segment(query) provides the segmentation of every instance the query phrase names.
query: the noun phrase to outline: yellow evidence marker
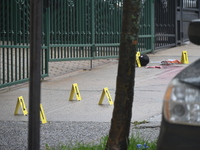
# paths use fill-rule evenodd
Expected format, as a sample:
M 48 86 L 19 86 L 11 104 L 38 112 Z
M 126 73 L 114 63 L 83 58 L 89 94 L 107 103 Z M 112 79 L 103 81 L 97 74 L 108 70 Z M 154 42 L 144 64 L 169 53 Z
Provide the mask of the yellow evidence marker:
M 105 94 L 107 98 L 110 105 L 114 104 L 113 103 L 112 98 L 109 91 L 107 87 L 103 89 L 100 100 L 98 104 L 99 105 L 101 105 L 104 99 Z
M 139 60 L 140 54 L 139 50 L 136 54 L 136 63 L 138 67 L 141 67 L 140 58 Z
M 181 62 L 181 63 L 186 64 L 188 64 L 189 63 L 187 51 L 182 51 Z
M 28 113 L 24 100 L 22 96 L 21 96 L 19 97 L 18 97 L 16 106 L 15 110 L 14 115 L 17 115 L 19 110 L 20 105 L 22 110 L 22 111 L 24 115 L 27 115 Z
M 42 124 L 43 124 L 47 123 L 46 116 L 45 116 L 42 104 L 40 104 L 40 116 Z
M 72 88 L 70 94 L 69 100 L 73 100 L 74 94 L 76 95 L 76 99 L 80 101 L 81 99 L 80 91 L 79 90 L 78 85 L 79 84 L 75 83 L 73 85 L 72 83 Z

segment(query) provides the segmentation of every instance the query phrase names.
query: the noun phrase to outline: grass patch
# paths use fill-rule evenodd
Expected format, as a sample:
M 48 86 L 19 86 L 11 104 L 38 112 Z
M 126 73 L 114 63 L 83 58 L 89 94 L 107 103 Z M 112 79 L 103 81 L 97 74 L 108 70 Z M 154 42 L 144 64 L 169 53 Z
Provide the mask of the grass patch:
M 104 150 L 105 148 L 108 137 L 106 136 L 101 139 L 99 144 L 93 144 L 89 143 L 91 144 L 78 143 L 74 145 L 60 145 L 56 147 L 50 147 L 47 145 L 46 144 L 46 149 L 44 150 Z M 130 144 L 129 145 L 128 150 L 156 150 L 157 144 L 156 146 L 156 141 L 151 142 L 143 140 L 143 139 L 138 136 L 140 135 L 132 135 L 129 139 Z M 142 146 L 144 147 L 144 145 L 148 146 L 145 148 L 141 148 L 141 147 L 139 148 L 137 144 L 141 144 L 139 146 L 143 145 Z
M 157 141 L 148 141 L 143 139 L 138 135 L 132 135 L 129 139 L 129 145 L 128 150 L 156 150 L 157 148 Z M 139 148 L 138 144 L 142 145 L 143 148 Z M 148 146 L 146 147 L 146 149 L 144 145 Z
M 149 122 L 145 120 L 143 121 L 134 121 L 133 124 L 135 126 L 142 124 L 150 123 Z

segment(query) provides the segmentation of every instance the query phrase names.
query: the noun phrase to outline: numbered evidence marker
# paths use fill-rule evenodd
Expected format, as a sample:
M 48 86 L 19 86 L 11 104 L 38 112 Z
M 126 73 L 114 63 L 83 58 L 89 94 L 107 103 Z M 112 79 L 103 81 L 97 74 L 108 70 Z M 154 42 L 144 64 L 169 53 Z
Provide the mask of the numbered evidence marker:
M 186 64 L 188 64 L 189 63 L 187 51 L 182 51 L 181 62 L 181 63 Z
M 76 99 L 80 101 L 81 99 L 80 91 L 79 90 L 78 85 L 79 84 L 75 83 L 73 85 L 72 83 L 72 88 L 70 94 L 69 100 L 73 100 L 74 94 L 76 95 Z
M 40 116 L 42 124 L 43 124 L 47 123 L 46 116 L 45 116 L 42 104 L 40 104 Z
M 139 50 L 136 54 L 136 63 L 138 67 L 141 67 L 140 58 L 139 60 L 140 54 Z
M 109 91 L 107 87 L 103 89 L 99 103 L 98 102 L 99 105 L 102 104 L 102 103 L 104 99 L 105 94 L 107 98 L 110 105 L 114 104 L 113 103 L 112 98 Z
M 28 113 L 24 100 L 22 96 L 21 96 L 19 97 L 18 97 L 16 106 L 15 110 L 14 115 L 17 115 L 19 110 L 20 105 L 22 110 L 22 111 L 24 115 L 27 115 Z

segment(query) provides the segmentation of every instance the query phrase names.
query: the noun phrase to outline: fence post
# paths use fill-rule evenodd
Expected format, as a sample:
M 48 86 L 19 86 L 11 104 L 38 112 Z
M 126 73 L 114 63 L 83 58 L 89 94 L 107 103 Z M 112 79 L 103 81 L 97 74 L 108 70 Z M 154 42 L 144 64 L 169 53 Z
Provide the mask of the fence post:
M 151 53 L 153 53 L 155 48 L 155 23 L 154 19 L 155 17 L 155 13 L 154 8 L 155 10 L 154 6 L 155 8 L 155 0 L 152 0 L 151 3 L 151 9 L 150 7 L 151 11 L 151 51 L 152 49 Z
M 200 18 L 200 0 L 197 0 L 197 4 L 198 12 L 198 18 Z
M 44 10 L 45 8 L 44 19 L 45 17 L 44 21 L 45 20 L 43 25 L 44 25 L 46 40 L 47 41 L 43 41 L 45 42 L 45 46 L 47 47 L 45 55 L 45 73 L 49 74 L 47 73 L 49 73 L 48 70 L 49 70 L 48 67 L 49 58 L 50 56 L 49 57 L 50 45 L 50 4 L 49 0 L 45 0 L 45 6 Z
M 177 17 L 178 9 L 178 0 L 175 0 L 175 44 L 177 47 L 178 43 L 178 29 L 180 29 L 178 26 L 178 21 Z M 179 8 L 182 9 L 182 7 Z
M 96 46 L 95 48 L 95 16 L 94 12 L 95 6 L 94 0 L 91 0 L 91 41 L 92 45 L 91 50 L 91 55 L 92 59 L 91 59 L 90 68 L 92 68 L 92 60 L 94 58 L 94 54 Z

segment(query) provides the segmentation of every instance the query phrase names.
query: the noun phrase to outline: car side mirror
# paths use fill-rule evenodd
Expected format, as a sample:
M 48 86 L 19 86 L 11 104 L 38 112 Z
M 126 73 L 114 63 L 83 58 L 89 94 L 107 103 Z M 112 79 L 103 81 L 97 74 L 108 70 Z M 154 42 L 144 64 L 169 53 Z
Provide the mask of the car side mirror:
M 189 40 L 193 43 L 197 45 L 200 45 L 200 19 L 194 19 L 196 20 L 192 20 L 189 24 L 188 33 Z

